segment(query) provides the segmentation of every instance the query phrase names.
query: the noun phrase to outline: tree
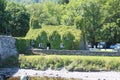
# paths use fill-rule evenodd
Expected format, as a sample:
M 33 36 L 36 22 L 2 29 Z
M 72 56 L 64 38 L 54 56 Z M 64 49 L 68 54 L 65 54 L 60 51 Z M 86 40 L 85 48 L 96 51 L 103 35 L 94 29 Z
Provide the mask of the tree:
M 90 35 L 91 36 L 87 36 L 90 42 L 92 42 L 93 45 L 96 45 L 96 43 L 99 39 L 100 34 L 100 30 L 102 26 L 104 18 L 103 20 L 103 16 L 101 12 L 102 12 L 101 8 L 101 4 L 100 6 L 99 2 L 95 2 L 94 0 L 94 2 L 90 2 L 82 4 L 83 12 L 82 16 L 83 18 L 82 22 L 84 22 L 84 24 L 82 26 L 86 27 L 82 29 L 85 29 L 86 33 L 85 31 L 86 35 Z
M 61 4 L 68 4 L 69 2 L 69 0 L 58 0 L 58 3 Z
M 120 4 L 119 0 L 108 0 L 104 6 L 104 8 L 106 11 L 106 16 L 107 16 L 104 22 L 104 25 L 102 29 L 101 30 L 104 34 L 106 36 L 102 37 L 102 38 L 108 42 L 116 44 L 114 43 L 116 43 L 120 41 L 120 36 L 119 38 L 120 34 Z
M 115 22 L 112 23 L 108 23 L 104 24 L 103 28 L 101 30 L 102 34 L 106 36 L 103 36 L 102 39 L 103 40 L 110 43 L 115 44 L 115 43 L 120 41 L 119 39 L 120 39 L 119 35 L 120 37 L 120 32 L 119 34 L 120 30 L 120 27 L 118 25 L 117 26 Z
M 50 25 L 60 25 L 61 23 L 61 13 L 63 9 L 63 7 L 62 6 L 58 4 L 56 6 L 54 3 L 48 2 L 50 3 L 46 3 L 45 6 L 45 11 L 46 9 L 49 16 L 49 18 L 47 18 L 47 22 L 46 20 L 45 24 Z
M 7 6 L 6 11 L 10 13 L 10 14 L 9 18 L 10 16 L 9 25 L 11 27 L 10 31 L 13 37 L 14 36 L 18 36 L 16 37 L 20 36 L 18 37 L 22 36 L 20 37 L 25 36 L 29 29 L 29 23 L 30 17 L 29 12 L 28 14 L 24 6 L 13 3 L 9 3 Z
M 5 34 L 6 30 L 5 21 L 5 17 L 4 19 L 5 15 L 5 11 L 6 5 L 6 0 L 0 0 L 0 34 Z
M 42 4 L 38 3 L 39 4 L 35 4 L 28 6 L 27 5 L 27 9 L 31 16 L 30 19 L 31 17 L 30 22 L 30 26 L 33 27 L 35 27 L 35 26 L 32 25 L 32 23 L 35 25 L 37 25 L 36 28 L 37 26 L 40 27 L 41 27 L 43 23 L 47 23 L 48 19 L 49 19 L 49 15 L 47 9 L 44 8 L 46 7 Z M 38 22 L 35 22 L 36 21 Z

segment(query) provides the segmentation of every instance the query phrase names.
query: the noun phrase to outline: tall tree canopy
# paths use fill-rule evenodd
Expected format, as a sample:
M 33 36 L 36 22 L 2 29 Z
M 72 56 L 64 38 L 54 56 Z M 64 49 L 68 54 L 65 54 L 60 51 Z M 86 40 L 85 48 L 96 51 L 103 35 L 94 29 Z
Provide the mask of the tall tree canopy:
M 5 17 L 6 11 L 5 13 L 6 4 L 6 0 L 0 0 L 0 34 L 5 34 L 6 29 L 5 22 Z
M 10 17 L 9 21 L 10 31 L 13 37 L 14 36 L 25 36 L 29 29 L 29 23 L 30 17 L 29 12 L 28 14 L 24 6 L 17 4 L 13 3 L 9 3 L 7 6 L 6 11 L 10 14 L 9 18 Z
M 104 41 L 112 43 L 115 43 L 120 42 L 120 1 L 118 0 L 7 0 L 7 9 L 6 6 L 6 1 L 4 0 L 0 0 L 0 34 L 6 34 L 6 32 L 10 32 L 13 36 L 25 36 L 30 26 L 30 28 L 41 28 L 42 26 L 42 24 L 49 25 L 54 25 L 52 26 L 61 25 L 66 25 L 74 27 L 76 27 L 82 31 L 83 37 L 86 42 L 86 40 L 94 44 L 97 42 Z M 24 4 L 22 5 L 14 3 L 9 3 L 10 1 L 18 2 Z M 25 4 L 30 4 L 28 5 L 23 5 Z M 104 37 L 103 35 L 104 33 Z

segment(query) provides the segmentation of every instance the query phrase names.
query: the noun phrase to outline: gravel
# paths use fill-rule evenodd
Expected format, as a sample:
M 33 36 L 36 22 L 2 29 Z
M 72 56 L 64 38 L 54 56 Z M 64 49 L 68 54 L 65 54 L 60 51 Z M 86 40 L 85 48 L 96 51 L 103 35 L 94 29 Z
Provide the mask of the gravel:
M 30 69 L 15 69 L 17 68 L 13 69 L 15 68 L 10 69 L 8 68 L 3 69 L 5 70 L 0 70 L 0 72 L 11 71 L 12 71 L 13 74 L 11 75 L 14 77 L 22 76 L 27 74 L 29 76 L 45 76 L 52 77 L 56 77 L 69 78 L 67 79 L 72 78 L 86 80 L 120 80 L 120 72 L 116 72 L 112 71 L 107 72 L 101 71 L 103 72 L 70 72 L 66 70 L 63 68 L 62 70 L 58 71 L 49 69 L 45 71 L 34 70 Z M 14 72 L 16 73 L 13 73 Z

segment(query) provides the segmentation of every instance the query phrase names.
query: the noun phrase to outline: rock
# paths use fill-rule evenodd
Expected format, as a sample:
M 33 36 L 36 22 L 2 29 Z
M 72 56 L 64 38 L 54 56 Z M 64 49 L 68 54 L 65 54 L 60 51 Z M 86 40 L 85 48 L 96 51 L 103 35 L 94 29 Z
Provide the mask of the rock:
M 0 76 L 0 80 L 3 80 L 3 78 L 4 77 Z
M 26 73 L 24 76 L 23 74 L 20 78 L 20 80 L 29 80 L 29 77 Z
M 16 41 L 13 37 L 9 36 L 4 36 L 0 35 L 0 59 L 4 59 L 8 57 L 13 55 L 17 55 L 17 51 L 15 45 L 15 41 Z

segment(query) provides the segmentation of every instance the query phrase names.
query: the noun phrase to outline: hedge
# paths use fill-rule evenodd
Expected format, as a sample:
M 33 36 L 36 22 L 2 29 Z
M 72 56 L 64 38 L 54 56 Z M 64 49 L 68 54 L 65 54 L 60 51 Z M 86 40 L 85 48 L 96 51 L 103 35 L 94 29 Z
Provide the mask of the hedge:
M 29 39 L 21 38 L 16 38 L 16 43 L 17 51 L 20 53 L 25 53 L 26 52 L 29 47 L 30 49 L 30 40 Z

